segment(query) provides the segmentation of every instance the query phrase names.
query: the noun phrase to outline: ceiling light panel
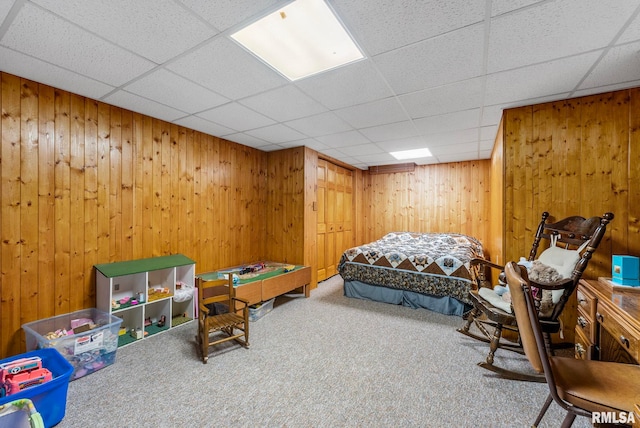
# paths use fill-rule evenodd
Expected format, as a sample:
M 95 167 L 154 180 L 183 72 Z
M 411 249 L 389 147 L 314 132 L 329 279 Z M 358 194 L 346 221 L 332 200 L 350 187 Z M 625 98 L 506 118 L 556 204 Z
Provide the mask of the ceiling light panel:
M 324 0 L 297 0 L 231 35 L 233 39 L 292 81 L 300 79 L 356 61 L 365 57 Z

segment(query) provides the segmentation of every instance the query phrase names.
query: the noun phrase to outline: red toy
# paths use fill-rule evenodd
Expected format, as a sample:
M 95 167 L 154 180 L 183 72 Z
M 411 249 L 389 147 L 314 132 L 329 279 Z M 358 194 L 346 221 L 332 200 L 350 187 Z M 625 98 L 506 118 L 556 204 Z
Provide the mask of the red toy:
M 0 365 L 0 397 L 11 395 L 20 392 L 24 389 L 44 383 L 52 379 L 52 373 L 47 369 L 42 367 L 41 357 L 31 357 L 14 360 Z

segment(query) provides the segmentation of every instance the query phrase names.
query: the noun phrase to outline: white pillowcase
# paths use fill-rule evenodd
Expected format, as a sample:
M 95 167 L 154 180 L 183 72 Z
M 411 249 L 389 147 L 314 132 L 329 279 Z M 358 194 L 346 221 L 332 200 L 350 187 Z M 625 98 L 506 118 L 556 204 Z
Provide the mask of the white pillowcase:
M 552 267 L 565 279 L 570 278 L 572 274 L 573 270 L 580 258 L 580 253 L 576 250 L 563 249 L 563 248 L 552 246 L 544 251 L 538 258 L 537 260 L 545 265 Z
M 540 254 L 537 260 L 542 263 L 555 269 L 562 277 L 564 279 L 570 278 L 574 268 L 581 257 L 579 250 L 573 250 L 565 249 L 555 246 L 551 246 Z M 558 302 L 563 293 L 563 290 L 551 290 L 553 304 L 559 303 Z

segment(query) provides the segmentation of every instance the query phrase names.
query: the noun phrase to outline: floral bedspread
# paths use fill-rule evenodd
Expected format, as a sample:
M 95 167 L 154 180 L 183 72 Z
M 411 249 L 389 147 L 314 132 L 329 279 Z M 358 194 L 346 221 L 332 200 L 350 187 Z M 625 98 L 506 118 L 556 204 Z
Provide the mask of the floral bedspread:
M 470 260 L 475 257 L 483 257 L 483 246 L 476 238 L 460 234 L 444 233 L 426 233 L 392 232 L 377 241 L 349 249 L 343 253 L 337 269 L 345 281 L 356 280 L 370 284 L 411 291 L 434 296 L 450 296 L 470 305 L 468 294 L 475 279 L 475 272 L 470 267 Z

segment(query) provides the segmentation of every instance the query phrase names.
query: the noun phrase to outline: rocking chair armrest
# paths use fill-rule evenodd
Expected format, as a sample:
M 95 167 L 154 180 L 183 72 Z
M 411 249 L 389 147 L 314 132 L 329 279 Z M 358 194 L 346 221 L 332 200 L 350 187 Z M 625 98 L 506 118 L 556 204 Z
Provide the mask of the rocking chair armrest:
M 574 279 L 570 278 L 566 278 L 558 281 L 547 283 L 539 283 L 533 280 L 529 279 L 531 286 L 546 290 L 559 290 L 564 289 L 572 285 Z
M 488 260 L 480 258 L 475 258 L 471 259 L 470 264 L 471 266 L 478 265 L 482 265 L 487 266 L 494 269 L 503 270 L 504 266 L 496 264 Z

